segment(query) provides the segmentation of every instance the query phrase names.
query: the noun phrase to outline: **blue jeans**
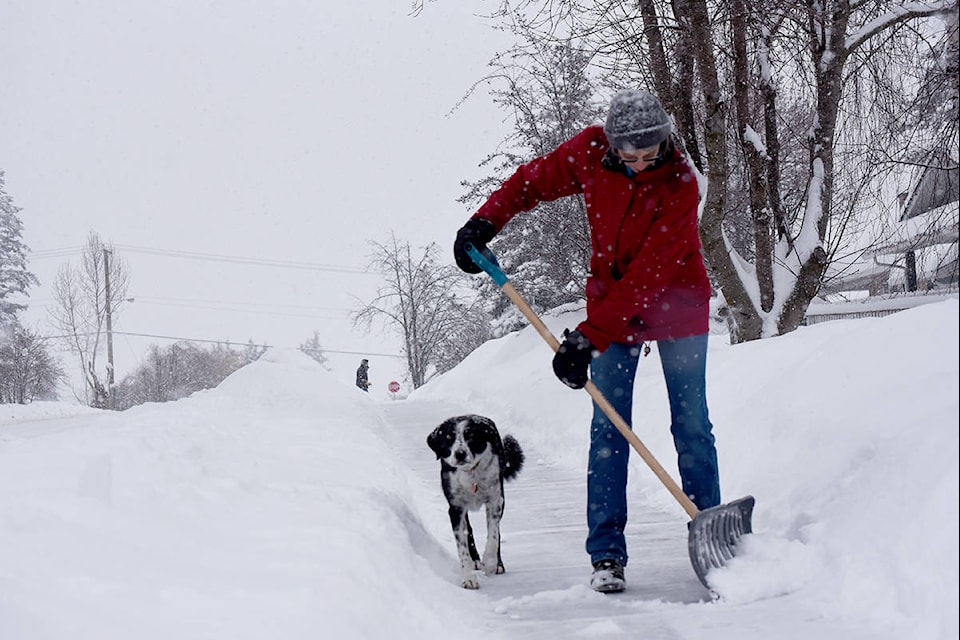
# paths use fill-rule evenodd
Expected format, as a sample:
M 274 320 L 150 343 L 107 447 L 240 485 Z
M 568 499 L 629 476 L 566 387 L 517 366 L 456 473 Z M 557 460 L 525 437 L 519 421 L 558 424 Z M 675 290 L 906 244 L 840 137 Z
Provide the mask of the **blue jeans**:
M 680 339 L 658 341 L 658 349 L 670 404 L 672 433 L 676 450 L 683 490 L 700 510 L 720 504 L 718 465 L 706 400 L 705 375 L 708 333 Z M 627 474 L 630 445 L 598 407 L 594 406 L 588 467 L 588 502 L 587 509 L 588 533 L 586 548 L 593 562 L 613 558 L 625 566 L 628 559 L 624 531 L 627 520 Z M 641 348 L 635 345 L 612 342 L 609 348 L 591 362 L 591 379 L 626 422 L 632 426 L 633 385 Z

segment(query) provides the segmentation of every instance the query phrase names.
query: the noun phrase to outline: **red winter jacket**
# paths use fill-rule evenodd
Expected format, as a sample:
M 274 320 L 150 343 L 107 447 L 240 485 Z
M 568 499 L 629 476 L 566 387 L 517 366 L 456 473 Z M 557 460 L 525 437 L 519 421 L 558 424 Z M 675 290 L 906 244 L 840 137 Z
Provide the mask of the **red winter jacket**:
M 707 333 L 710 286 L 700 251 L 701 247 L 697 225 L 698 191 L 695 176 L 686 159 L 670 145 L 672 157 L 661 165 L 628 177 L 624 172 L 600 164 L 609 147 L 601 126 L 590 126 L 547 155 L 521 166 L 481 207 L 474 216 L 488 219 L 499 232 L 513 216 L 540 203 L 579 193 L 584 195 L 592 240 L 591 270 L 586 283 L 587 319 L 577 327 L 600 352 L 612 342 L 626 343 L 684 337 Z

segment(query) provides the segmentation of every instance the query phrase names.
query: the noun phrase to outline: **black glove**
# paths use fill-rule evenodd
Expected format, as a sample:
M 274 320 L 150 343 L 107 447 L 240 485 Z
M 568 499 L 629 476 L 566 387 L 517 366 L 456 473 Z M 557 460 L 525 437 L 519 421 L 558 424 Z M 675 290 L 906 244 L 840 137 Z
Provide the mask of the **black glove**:
M 466 251 L 465 244 L 470 243 L 480 252 L 486 248 L 486 244 L 496 236 L 496 231 L 493 223 L 483 218 L 472 218 L 458 231 L 453 249 L 455 261 L 459 268 L 465 272 L 474 274 L 480 272 L 481 270 Z
M 584 387 L 588 379 L 588 368 L 593 356 L 594 346 L 584 335 L 577 330 L 571 331 L 564 330 L 564 339 L 553 359 L 553 367 L 555 374 L 563 383 L 572 388 L 579 389 Z

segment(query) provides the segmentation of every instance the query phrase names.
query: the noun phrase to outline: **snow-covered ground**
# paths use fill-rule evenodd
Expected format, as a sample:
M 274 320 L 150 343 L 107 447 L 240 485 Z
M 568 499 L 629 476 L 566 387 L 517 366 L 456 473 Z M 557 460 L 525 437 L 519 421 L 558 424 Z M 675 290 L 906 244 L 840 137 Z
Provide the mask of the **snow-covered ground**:
M 944 640 L 958 638 L 958 534 L 960 305 L 952 299 L 881 318 L 823 323 L 774 339 L 732 347 L 720 336 L 710 343 L 708 390 L 720 457 L 724 499 L 755 495 L 754 529 L 739 557 L 710 577 L 721 597 L 713 601 L 694 575 L 685 553 L 686 515 L 636 455 L 631 466 L 628 591 L 608 597 L 588 590 L 589 564 L 583 547 L 589 396 L 566 388 L 551 376 L 549 349 L 532 328 L 483 345 L 460 366 L 400 401 L 360 392 L 296 352 L 273 351 L 213 389 L 183 400 L 110 413 L 59 403 L 0 407 L 0 638 L 7 640 L 251 639 L 620 638 L 743 640 Z M 469 411 L 489 416 L 521 442 L 528 462 L 518 479 L 508 484 L 502 548 L 507 574 L 482 578 L 479 592 L 460 589 L 452 535 L 439 485 L 438 465 L 424 438 L 442 418 Z M 675 470 L 664 387 L 655 352 L 642 362 L 636 387 L 635 430 L 667 469 Z M 569 315 L 544 318 L 555 333 L 579 320 Z M 483 536 L 482 518 L 473 518 L 478 535 Z

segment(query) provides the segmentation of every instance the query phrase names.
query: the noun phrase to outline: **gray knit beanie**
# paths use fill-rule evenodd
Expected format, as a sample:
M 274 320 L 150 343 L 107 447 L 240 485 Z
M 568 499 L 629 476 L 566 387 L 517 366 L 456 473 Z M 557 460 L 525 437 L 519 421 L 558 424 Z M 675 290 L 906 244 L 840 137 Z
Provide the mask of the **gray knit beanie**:
M 648 92 L 640 90 L 623 90 L 616 94 L 611 103 L 604 130 L 611 148 L 629 151 L 654 147 L 666 140 L 672 131 L 671 121 L 657 97 Z

